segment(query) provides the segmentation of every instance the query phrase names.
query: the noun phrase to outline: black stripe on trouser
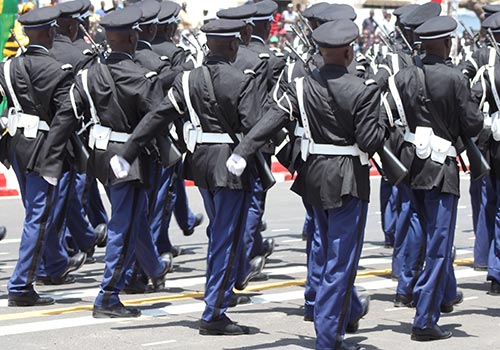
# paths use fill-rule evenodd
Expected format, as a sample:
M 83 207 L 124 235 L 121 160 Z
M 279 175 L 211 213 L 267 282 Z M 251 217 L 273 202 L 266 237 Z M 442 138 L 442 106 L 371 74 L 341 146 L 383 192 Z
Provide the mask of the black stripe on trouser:
M 86 209 L 88 202 L 88 197 L 90 190 L 91 184 L 92 186 L 92 181 L 91 177 L 87 174 L 85 177 L 85 182 L 81 200 L 82 207 L 84 208 L 85 212 L 87 212 L 87 209 Z
M 44 210 L 41 217 L 38 235 L 34 253 L 28 272 L 27 285 L 30 285 L 35 279 L 37 271 L 38 263 L 39 258 L 42 253 L 42 249 L 44 238 L 47 228 L 47 223 L 52 206 L 52 197 L 54 186 L 48 185 L 48 189 L 46 195 L 46 202 Z
M 337 331 L 335 344 L 335 348 L 340 349 L 343 340 L 342 337 L 342 333 L 344 329 L 344 325 L 345 319 L 347 315 L 347 311 L 351 302 L 352 292 L 357 272 L 357 263 L 353 263 L 349 271 L 349 275 L 348 288 L 344 299 L 342 308 L 341 313 L 339 319 Z M 361 201 L 362 206 L 359 218 L 360 218 L 357 229 L 356 252 L 360 250 L 363 232 L 363 225 L 365 221 L 365 212 L 367 209 L 367 204 Z M 356 253 L 358 256 L 360 254 Z
M 446 246 L 445 262 L 444 260 L 442 267 L 439 270 L 437 278 L 437 283 L 436 288 L 434 288 L 431 294 L 431 300 L 429 314 L 428 312 L 427 328 L 429 328 L 433 327 L 432 321 L 432 317 L 434 310 L 434 306 L 437 293 L 439 288 L 437 288 L 442 278 L 443 273 L 447 266 L 448 261 L 451 257 L 451 256 L 448 251 L 449 242 L 450 238 L 451 235 L 449 233 L 451 229 L 452 222 L 450 222 L 450 226 L 448 232 Z M 456 215 L 456 213 L 455 215 L 457 209 L 454 204 L 454 209 L 452 215 L 452 217 Z
M 72 168 L 70 168 L 70 174 L 68 180 L 69 181 L 66 194 L 64 200 L 63 206 L 60 215 L 60 224 L 58 224 L 57 230 L 57 234 L 60 239 L 61 236 L 65 230 L 64 230 L 67 226 L 67 217 L 69 201 L 71 195 L 72 189 L 74 189 L 76 185 L 76 172 L 77 171 Z
M 129 227 L 125 234 L 123 246 L 120 253 L 119 259 L 116 265 L 110 283 L 107 285 L 112 288 L 113 288 L 120 278 L 123 272 L 124 268 L 124 260 L 129 248 L 132 231 L 134 224 L 135 216 L 137 201 L 137 193 L 138 189 L 134 187 L 133 191 L 132 210 L 132 215 Z M 109 300 L 112 294 L 104 290 L 103 303 L 103 307 L 108 307 Z
M 167 192 L 164 203 L 161 218 L 161 222 L 164 222 L 168 216 L 169 215 L 172 201 L 174 192 L 174 186 L 176 186 L 177 182 L 177 178 L 178 176 L 175 170 L 174 170 L 171 177 L 171 181 L 168 187 Z
M 225 290 L 230 277 L 233 266 L 233 262 L 235 257 L 238 246 L 238 241 L 240 237 L 242 223 L 245 212 L 244 203 L 245 203 L 247 194 L 243 192 L 244 196 L 243 201 L 238 220 L 236 227 L 233 234 L 233 242 L 231 247 L 227 265 L 226 264 L 226 269 L 222 283 L 218 293 L 214 309 L 214 312 L 212 316 L 212 320 L 216 320 L 220 317 L 221 305 L 224 299 Z

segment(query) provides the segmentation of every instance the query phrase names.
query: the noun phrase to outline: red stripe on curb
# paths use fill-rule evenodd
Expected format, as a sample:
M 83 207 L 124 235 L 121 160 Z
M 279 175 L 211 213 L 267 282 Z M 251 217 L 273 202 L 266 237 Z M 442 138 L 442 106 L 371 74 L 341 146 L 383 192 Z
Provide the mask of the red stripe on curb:
M 11 189 L 7 188 L 7 180 L 4 174 L 2 173 L 0 173 L 0 197 L 9 196 L 18 196 L 19 194 L 18 190 L 14 189 Z

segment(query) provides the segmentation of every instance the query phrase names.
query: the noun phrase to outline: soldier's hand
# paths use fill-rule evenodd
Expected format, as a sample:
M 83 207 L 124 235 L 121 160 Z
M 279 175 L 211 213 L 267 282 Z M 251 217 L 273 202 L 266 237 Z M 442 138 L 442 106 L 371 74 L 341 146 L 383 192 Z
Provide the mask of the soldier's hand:
M 237 176 L 241 176 L 241 175 L 245 169 L 247 164 L 246 160 L 242 157 L 236 154 L 232 154 L 228 160 L 227 159 L 226 166 L 227 168 L 230 173 Z
M 130 169 L 130 164 L 122 157 L 118 155 L 114 155 L 110 160 L 110 165 L 113 171 L 114 175 L 118 178 L 122 178 L 126 177 L 129 173 Z

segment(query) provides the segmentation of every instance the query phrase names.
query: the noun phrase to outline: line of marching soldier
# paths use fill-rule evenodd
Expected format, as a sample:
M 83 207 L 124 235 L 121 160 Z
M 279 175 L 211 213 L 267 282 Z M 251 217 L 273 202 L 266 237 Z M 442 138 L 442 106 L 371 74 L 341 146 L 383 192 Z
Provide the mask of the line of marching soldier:
M 160 290 L 171 265 L 172 246 L 166 235 L 174 196 L 185 196 L 181 179 L 192 179 L 200 191 L 209 221 L 205 305 L 198 330 L 204 335 L 236 335 L 249 333 L 249 328 L 231 321 L 226 312 L 230 306 L 247 301 L 235 295 L 232 288 L 243 290 L 253 278 L 266 278 L 261 273 L 265 260 L 273 251 L 274 241 L 262 237 L 266 192 L 274 183 L 269 168 L 272 153 L 297 177 L 291 190 L 301 196 L 307 213 L 306 222 L 308 269 L 305 293 L 304 321 L 314 321 L 317 349 L 360 349 L 359 345 L 344 341 L 345 333 L 355 333 L 369 308 L 369 297 L 358 295 L 354 283 L 362 247 L 370 192 L 369 167 L 376 152 L 383 165 L 386 216 L 387 246 L 394 246 L 393 275 L 399 279 L 394 304 L 416 308 L 410 339 L 420 341 L 446 339 L 453 333 L 438 326 L 440 314 L 451 312 L 463 299 L 453 271 L 453 245 L 459 193 L 459 156 L 466 148 L 471 172 L 476 239 L 475 268 L 487 268 L 491 295 L 500 295 L 500 232 L 496 220 L 499 203 L 497 196 L 500 130 L 498 89 L 495 81 L 500 27 L 500 14 L 492 14 L 482 24 L 488 30 L 489 46 L 464 49 L 463 60 L 457 69 L 449 58 L 456 20 L 440 15 L 441 7 L 435 3 L 405 6 L 395 10 L 397 32 L 380 34 L 383 44 L 375 46 L 366 56 L 355 55 L 353 45 L 359 34 L 352 6 L 318 3 L 303 11 L 305 30 L 296 29 L 302 45 L 289 48 L 287 60 L 265 46 L 276 5 L 272 0 L 218 11 L 218 18 L 202 26 L 208 50 L 201 66 L 172 43 L 179 7 L 175 3 L 146 0 L 122 10 L 113 11 L 102 19 L 109 49 L 89 48 L 88 58 L 71 57 L 69 48 L 57 51 L 54 26 L 57 22 L 60 44 L 70 48 L 86 10 L 83 2 L 73 1 L 50 8 L 33 10 L 19 18 L 31 42 L 25 53 L 1 65 L 0 82 L 10 107 L 5 116 L 10 136 L 6 160 L 13 166 L 20 182 L 26 217 L 18 263 L 9 283 L 9 306 L 51 304 L 54 300 L 38 295 L 33 285 L 38 276 L 51 283 L 71 283 L 68 273 L 81 266 L 96 245 L 106 240 L 96 233 L 86 246 L 85 234 L 71 228 L 65 204 L 85 216 L 79 189 L 96 178 L 104 184 L 113 209 L 108 224 L 104 276 L 93 309 L 93 317 L 138 317 L 140 310 L 122 305 L 119 298 L 120 291 L 144 292 L 150 279 L 153 290 Z M 83 253 L 67 258 L 61 244 L 61 231 Z M 202 218 L 184 210 L 186 235 L 191 234 Z M 500 10 L 497 6 L 486 6 L 488 14 Z M 91 147 L 87 163 L 80 162 L 87 151 Z

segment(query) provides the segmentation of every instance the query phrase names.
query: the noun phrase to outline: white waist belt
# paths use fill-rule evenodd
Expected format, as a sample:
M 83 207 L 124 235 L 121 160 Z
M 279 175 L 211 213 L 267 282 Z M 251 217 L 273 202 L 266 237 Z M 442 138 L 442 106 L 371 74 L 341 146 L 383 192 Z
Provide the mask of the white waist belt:
M 17 127 L 20 128 L 30 128 L 34 126 L 32 125 L 31 125 L 33 120 L 37 120 L 38 122 L 38 130 L 45 131 L 49 131 L 50 129 L 48 123 L 42 120 L 37 116 L 32 115 L 24 113 L 18 113 L 17 116 L 18 116 Z
M 126 143 L 130 137 L 131 135 L 131 134 L 120 132 L 118 132 L 112 131 L 110 135 L 109 141 L 121 143 Z
M 343 155 L 360 156 L 362 152 L 360 151 L 358 147 L 353 145 L 351 146 L 342 146 L 327 144 L 319 144 L 311 143 L 309 149 L 309 154 L 332 155 Z
M 415 134 L 410 132 L 406 132 L 404 136 L 404 140 L 417 146 L 415 136 Z M 447 156 L 452 157 L 457 157 L 457 152 L 455 147 L 451 145 L 447 153 Z M 433 136 L 436 137 L 438 136 Z
M 214 133 L 202 132 L 200 137 L 198 141 L 199 144 L 208 144 L 219 143 L 230 144 L 234 143 L 234 142 L 228 133 Z

